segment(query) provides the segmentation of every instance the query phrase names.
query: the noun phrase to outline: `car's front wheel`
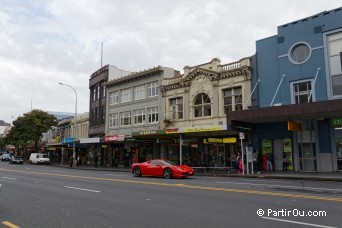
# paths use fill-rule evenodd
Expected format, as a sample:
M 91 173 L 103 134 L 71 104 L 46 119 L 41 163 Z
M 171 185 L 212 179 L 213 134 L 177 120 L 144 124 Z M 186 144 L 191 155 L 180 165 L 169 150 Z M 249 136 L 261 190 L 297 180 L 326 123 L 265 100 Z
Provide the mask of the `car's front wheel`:
M 140 167 L 136 166 L 137 167 L 134 167 L 133 171 L 133 175 L 136 177 L 140 177 L 141 175 L 141 171 Z
M 163 175 L 165 177 L 163 178 L 170 179 L 173 177 L 172 170 L 168 168 L 164 169 Z

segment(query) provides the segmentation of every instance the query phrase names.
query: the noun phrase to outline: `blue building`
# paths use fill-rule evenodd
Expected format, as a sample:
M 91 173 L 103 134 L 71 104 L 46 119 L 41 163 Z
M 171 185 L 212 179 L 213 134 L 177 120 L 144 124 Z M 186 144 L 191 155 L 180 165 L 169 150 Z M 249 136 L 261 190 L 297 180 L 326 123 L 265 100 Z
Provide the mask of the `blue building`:
M 325 172 L 342 171 L 342 23 L 342 8 L 337 8 L 286 24 L 278 26 L 277 35 L 269 37 L 256 41 L 256 54 L 254 60 L 254 74 L 251 99 L 253 105 L 248 109 L 227 114 L 228 124 L 251 135 L 251 143 L 255 149 L 260 151 L 262 166 L 266 169 L 266 153 L 272 153 L 274 170 L 283 170 L 283 156 L 287 154 L 287 169 L 296 171 Z

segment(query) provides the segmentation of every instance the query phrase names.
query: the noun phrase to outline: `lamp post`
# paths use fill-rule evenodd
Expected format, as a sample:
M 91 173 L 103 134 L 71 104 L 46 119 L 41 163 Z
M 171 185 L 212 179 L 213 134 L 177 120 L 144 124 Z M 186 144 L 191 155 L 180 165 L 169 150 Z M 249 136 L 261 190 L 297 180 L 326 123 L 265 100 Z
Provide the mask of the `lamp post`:
M 60 85 L 63 85 L 69 87 L 74 91 L 76 96 L 75 111 L 75 115 L 74 130 L 73 148 L 73 158 L 77 157 L 76 156 L 75 147 L 76 131 L 76 127 L 77 115 L 77 93 L 76 91 L 72 86 L 59 82 Z

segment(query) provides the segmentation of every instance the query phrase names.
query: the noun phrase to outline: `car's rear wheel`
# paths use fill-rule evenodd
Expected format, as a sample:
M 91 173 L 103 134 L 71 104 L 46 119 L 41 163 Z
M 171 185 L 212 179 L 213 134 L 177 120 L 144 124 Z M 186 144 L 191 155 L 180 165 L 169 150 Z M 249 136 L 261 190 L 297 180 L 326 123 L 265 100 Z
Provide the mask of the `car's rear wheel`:
M 143 174 L 141 174 L 141 171 L 140 167 L 136 166 L 136 168 L 135 166 L 133 170 L 133 174 L 135 177 L 139 177 Z
M 174 176 L 173 175 L 172 170 L 168 168 L 164 169 L 163 175 L 165 177 L 163 178 L 170 179 Z

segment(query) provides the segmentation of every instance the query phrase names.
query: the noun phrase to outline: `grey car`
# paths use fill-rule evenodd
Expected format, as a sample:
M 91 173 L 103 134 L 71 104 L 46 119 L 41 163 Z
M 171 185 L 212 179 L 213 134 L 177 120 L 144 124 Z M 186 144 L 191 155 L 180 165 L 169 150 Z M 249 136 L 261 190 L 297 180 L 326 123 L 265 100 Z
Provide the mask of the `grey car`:
M 22 157 L 18 156 L 12 156 L 10 162 L 8 163 L 13 164 L 23 164 L 23 160 Z

